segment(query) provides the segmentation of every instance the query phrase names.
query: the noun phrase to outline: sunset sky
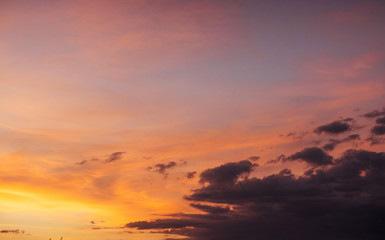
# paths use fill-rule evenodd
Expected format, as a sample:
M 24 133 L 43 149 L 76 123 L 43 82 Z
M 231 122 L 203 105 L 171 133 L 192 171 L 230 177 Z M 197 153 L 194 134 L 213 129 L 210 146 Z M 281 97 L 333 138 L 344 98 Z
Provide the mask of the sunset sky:
M 378 227 L 385 223 L 385 38 L 385 3 L 380 0 L 295 0 L 291 1 L 247 0 L 18 0 L 0 0 L 0 240 L 94 240 L 152 240 L 175 239 L 211 240 L 244 239 L 311 239 L 309 233 L 315 239 L 383 239 L 385 232 Z M 331 222 L 340 223 L 341 227 L 331 226 Z

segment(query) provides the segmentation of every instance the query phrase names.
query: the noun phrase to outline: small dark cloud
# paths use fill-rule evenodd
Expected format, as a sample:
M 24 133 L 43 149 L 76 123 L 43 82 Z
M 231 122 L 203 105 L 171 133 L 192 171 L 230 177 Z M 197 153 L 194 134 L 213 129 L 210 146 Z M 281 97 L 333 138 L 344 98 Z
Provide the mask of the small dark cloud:
M 156 172 L 160 173 L 161 174 L 167 174 L 167 170 L 176 166 L 177 166 L 177 163 L 173 161 L 170 161 L 170 162 L 166 164 L 162 163 L 159 163 L 157 164 L 153 167 L 148 167 L 148 169 L 152 169 L 154 168 Z
M 322 125 L 318 127 L 314 130 L 314 133 L 321 134 L 321 133 L 332 134 L 338 134 L 346 132 L 351 130 L 351 125 L 347 123 L 351 121 L 349 117 L 347 120 L 345 119 L 332 122 L 328 124 Z
M 123 158 L 123 154 L 126 152 L 116 152 L 112 153 L 107 159 L 106 158 L 104 162 L 107 163 L 113 162 L 119 160 Z
M 295 139 L 299 140 L 300 139 L 301 139 L 310 134 L 308 131 L 305 131 L 301 132 L 290 132 L 285 135 L 282 134 L 279 136 L 283 137 Z
M 312 144 L 317 145 L 318 145 L 323 141 L 319 140 L 314 140 L 313 139 Z
M 314 173 L 314 169 L 308 169 L 310 170 L 306 170 L 304 173 L 305 176 L 309 176 L 313 174 Z
M 83 160 L 79 162 L 75 163 L 78 165 L 85 165 L 86 163 L 100 161 L 98 158 L 94 158 L 87 160 Z
M 311 148 L 306 148 L 301 151 L 294 154 L 284 159 L 285 161 L 288 160 L 297 160 L 299 159 L 304 161 L 311 165 L 316 166 L 327 165 L 332 164 L 332 157 L 326 153 L 321 149 L 317 147 L 309 147 Z
M 258 161 L 260 158 L 260 156 L 251 156 L 249 157 L 245 160 L 254 161 Z
M 373 111 L 372 111 L 362 115 L 360 116 L 367 118 L 374 118 L 378 117 L 383 116 L 385 115 L 385 110 L 381 111 L 375 110 Z
M 331 139 L 330 138 L 329 143 L 326 144 L 321 148 L 326 151 L 330 151 L 334 150 L 335 146 L 336 146 L 341 143 L 339 140 Z
M 251 172 L 254 167 L 259 166 L 256 164 L 254 164 L 247 160 L 242 160 L 244 161 L 227 163 L 217 167 L 205 170 L 205 171 L 200 174 L 200 183 L 220 184 L 225 183 L 233 183 L 237 180 L 239 176 L 243 175 L 247 175 Z
M 282 154 L 281 155 L 274 159 L 267 161 L 266 165 L 267 164 L 274 164 L 282 161 L 286 159 L 286 156 Z
M 150 221 L 142 221 L 132 222 L 125 225 L 127 227 L 132 228 L 136 228 L 141 230 L 148 229 L 163 229 L 176 228 L 180 228 L 198 226 L 202 225 L 202 224 L 199 220 L 189 219 L 156 219 L 158 220 Z
M 193 203 L 189 205 L 197 209 L 198 209 L 207 213 L 214 214 L 222 214 L 227 213 L 231 210 L 230 209 L 229 207 L 222 208 L 224 207 L 216 206 L 205 205 L 199 204 L 195 204 Z
M 349 122 L 355 121 L 354 120 L 354 118 L 345 118 L 343 119 L 342 120 L 342 121 Z
M 385 143 L 385 138 L 384 138 L 377 136 L 370 136 L 370 137 L 366 139 L 366 140 L 370 142 L 370 145 L 374 145 L 383 144 Z
M 385 133 L 385 125 L 376 125 L 378 126 L 374 126 L 371 130 L 371 133 L 375 135 L 384 135 Z
M 20 234 L 25 234 L 25 232 L 26 231 L 17 229 L 15 230 L 0 230 L 0 233 L 5 233 Z
M 195 177 L 196 173 L 196 171 L 192 171 L 194 172 L 187 172 L 186 177 L 189 179 L 191 179 Z
M 335 139 L 329 139 L 329 143 L 325 144 L 322 148 L 326 151 L 330 151 L 334 150 L 335 147 L 340 144 L 343 143 L 355 140 L 360 140 L 360 135 L 358 134 L 353 134 L 345 138 L 339 140 Z
M 385 117 L 380 117 L 382 118 L 377 118 L 376 121 L 377 124 L 380 124 L 385 125 Z
M 109 229 L 122 229 L 125 227 L 94 227 L 90 229 L 94 230 Z
M 83 165 L 88 162 L 87 161 L 87 160 L 84 160 L 82 161 L 75 163 L 79 165 Z

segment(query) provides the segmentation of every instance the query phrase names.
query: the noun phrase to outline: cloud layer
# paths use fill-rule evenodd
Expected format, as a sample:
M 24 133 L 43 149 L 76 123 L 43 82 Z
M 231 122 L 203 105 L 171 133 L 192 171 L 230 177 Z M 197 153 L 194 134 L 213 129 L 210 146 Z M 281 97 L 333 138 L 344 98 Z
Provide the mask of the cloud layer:
M 232 205 L 233 209 L 226 208 L 211 205 L 192 203 L 193 207 L 201 210 L 207 214 L 180 215 L 176 218 L 128 223 L 125 227 L 143 229 L 168 229 L 170 233 L 185 235 L 193 239 L 207 240 L 246 239 L 288 239 L 292 240 L 309 239 L 381 239 L 385 233 L 383 226 L 385 222 L 384 216 L 385 212 L 385 153 L 360 150 L 346 150 L 342 157 L 334 160 L 334 164 L 329 169 L 317 169 L 313 172 L 302 176 L 296 176 L 287 168 L 277 173 L 261 178 L 239 178 L 243 174 L 249 174 L 252 168 L 252 163 L 243 161 L 230 163 L 204 171 L 201 175 L 201 182 L 209 185 L 194 190 L 192 194 L 184 198 L 190 201 L 197 201 L 201 202 Z M 332 159 L 322 158 L 321 162 L 327 160 L 329 165 Z M 230 167 L 235 170 L 229 172 Z

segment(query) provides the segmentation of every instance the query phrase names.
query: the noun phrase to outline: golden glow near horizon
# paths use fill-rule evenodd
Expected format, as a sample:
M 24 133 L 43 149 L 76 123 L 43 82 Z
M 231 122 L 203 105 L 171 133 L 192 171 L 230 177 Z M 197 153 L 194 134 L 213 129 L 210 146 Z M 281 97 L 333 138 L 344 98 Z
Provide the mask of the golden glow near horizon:
M 352 109 L 371 110 L 372 106 L 381 107 L 385 84 L 380 72 L 385 53 L 383 49 L 367 47 L 378 41 L 372 35 L 362 36 L 356 30 L 371 25 L 373 16 L 365 12 L 369 5 L 361 11 L 360 4 L 332 9 L 307 6 L 313 14 L 305 21 L 293 12 L 307 12 L 301 5 L 286 17 L 267 0 L 260 7 L 251 1 L 118 1 L 50 1 L 46 0 L 28 1 L 0 0 L 0 233 L 0 240 L 60 240 L 97 240 L 182 238 L 175 235 L 123 228 L 129 222 L 161 218 L 173 213 L 201 213 L 182 198 L 200 186 L 199 173 L 208 168 L 258 155 L 261 167 L 252 175 L 262 177 L 290 165 L 294 172 L 303 172 L 304 166 L 294 163 L 285 163 L 281 166 L 263 164 L 283 153 L 293 153 L 316 139 L 309 132 L 317 125 L 339 117 L 359 114 Z M 366 47 L 341 46 L 353 35 L 359 36 L 357 41 L 368 43 Z M 294 130 L 307 137 L 284 137 Z M 161 170 L 158 164 L 173 166 Z

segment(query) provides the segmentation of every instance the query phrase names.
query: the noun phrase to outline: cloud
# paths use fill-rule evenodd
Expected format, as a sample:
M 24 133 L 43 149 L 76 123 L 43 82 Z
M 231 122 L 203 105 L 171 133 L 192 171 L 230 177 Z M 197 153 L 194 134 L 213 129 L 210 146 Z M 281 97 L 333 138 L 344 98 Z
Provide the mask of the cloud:
M 23 234 L 26 232 L 23 230 L 15 229 L 17 230 L 0 230 L 0 233 L 6 233 L 21 234 L 19 233 Z
M 167 164 L 161 163 L 156 164 L 154 167 L 156 172 L 158 172 L 158 173 L 167 175 L 166 169 L 167 170 L 176 166 L 177 166 L 177 163 L 173 161 L 171 161 Z M 152 169 L 152 167 L 147 168 L 150 169 Z
M 196 174 L 196 171 L 192 171 L 194 172 L 188 172 L 186 175 L 187 178 L 190 179 L 194 178 Z
M 209 184 L 194 190 L 192 194 L 185 197 L 186 200 L 210 203 L 220 203 L 232 205 L 233 209 L 228 211 L 215 206 L 192 203 L 191 206 L 203 210 L 207 214 L 175 214 L 172 219 L 159 219 L 150 221 L 132 222 L 124 225 L 129 228 L 148 229 L 158 229 L 158 232 L 186 236 L 194 240 L 204 240 L 263 239 L 278 239 L 297 240 L 314 239 L 318 240 L 327 239 L 335 240 L 340 239 L 382 239 L 385 235 L 384 223 L 385 205 L 385 153 L 351 149 L 344 152 L 342 157 L 335 159 L 335 163 L 328 168 L 324 169 L 313 170 L 302 176 L 296 176 L 288 169 L 284 169 L 277 173 L 261 178 L 240 178 L 243 173 L 248 174 L 252 170 L 248 167 L 239 167 L 250 165 L 242 161 L 226 164 L 203 171 L 210 174 L 209 180 L 205 174 L 201 175 L 201 181 Z M 232 172 L 228 172 L 230 180 L 223 180 L 223 176 L 226 171 L 220 169 L 228 168 L 232 166 L 239 170 Z
M 381 117 L 381 118 L 376 119 L 376 123 L 378 124 L 382 124 L 385 125 L 385 117 Z
M 132 222 L 125 225 L 125 226 L 130 228 L 145 229 L 158 229 L 177 228 L 181 228 L 189 226 L 198 226 L 204 224 L 197 220 L 187 219 L 158 219 L 154 221 L 142 221 Z
M 198 204 L 193 204 L 193 203 L 189 205 L 191 206 L 202 211 L 213 214 L 221 214 L 226 213 L 230 211 L 230 208 L 228 207 L 224 208 L 219 206 L 214 206 Z
M 321 133 L 332 134 L 338 134 L 346 132 L 351 130 L 351 125 L 346 122 L 352 121 L 352 119 L 351 118 L 347 118 L 349 119 L 340 120 L 332 122 L 328 124 L 322 125 L 318 127 L 314 130 L 314 133 L 321 134 Z
M 272 164 L 280 162 L 286 159 L 286 156 L 283 154 L 281 154 L 281 155 L 274 159 L 272 159 L 266 162 L 268 163 L 265 164 Z
M 258 161 L 260 158 L 260 156 L 251 156 L 247 158 L 247 160 L 252 161 Z
M 82 160 L 82 161 L 75 163 L 79 165 L 84 165 L 86 162 L 87 164 L 87 160 Z
M 104 162 L 107 163 L 113 162 L 119 160 L 123 158 L 123 154 L 126 152 L 116 152 L 112 153 L 107 159 L 106 158 Z
M 359 140 L 360 139 L 360 135 L 358 134 L 353 134 L 345 138 L 339 140 L 335 139 L 329 139 L 329 143 L 326 144 L 321 148 L 326 151 L 330 151 L 334 150 L 335 147 L 340 144 L 343 143 L 355 140 Z
M 97 158 L 93 158 L 88 160 L 83 160 L 79 162 L 75 163 L 78 165 L 83 165 L 90 162 L 94 162 L 101 161 Z
M 123 158 L 123 154 L 125 154 L 125 152 L 115 152 L 111 154 L 103 161 L 102 161 L 98 158 L 94 158 L 87 160 L 83 160 L 79 162 L 75 163 L 78 165 L 85 165 L 87 163 L 92 162 L 96 162 L 100 161 L 104 163 L 110 163 L 119 160 Z
M 305 132 L 290 132 L 285 135 L 281 134 L 280 136 L 282 137 L 286 137 L 299 140 L 304 138 L 305 136 L 309 135 L 309 132 L 307 131 L 303 131 Z
M 385 125 L 376 125 L 378 126 L 374 126 L 371 130 L 371 133 L 375 135 L 384 135 L 385 133 Z
M 370 136 L 370 137 L 366 139 L 366 140 L 370 142 L 370 145 L 374 145 L 381 144 L 385 143 L 385 139 L 377 136 Z
M 298 159 L 302 160 L 311 165 L 316 166 L 327 165 L 332 164 L 332 157 L 324 152 L 323 150 L 317 147 L 309 147 L 311 148 L 306 148 L 301 151 L 294 154 L 284 159 L 284 161 L 291 160 L 298 160 Z
M 244 161 L 227 163 L 217 167 L 205 170 L 205 171 L 200 174 L 200 183 L 220 184 L 227 183 L 233 183 L 237 180 L 239 176 L 243 175 L 247 175 L 251 172 L 254 167 L 259 166 L 256 164 L 254 164 L 247 160 L 242 160 Z
M 385 110 L 381 111 L 375 110 L 373 111 L 372 111 L 362 115 L 360 116 L 367 118 L 374 118 L 378 117 L 383 116 L 385 115 Z

